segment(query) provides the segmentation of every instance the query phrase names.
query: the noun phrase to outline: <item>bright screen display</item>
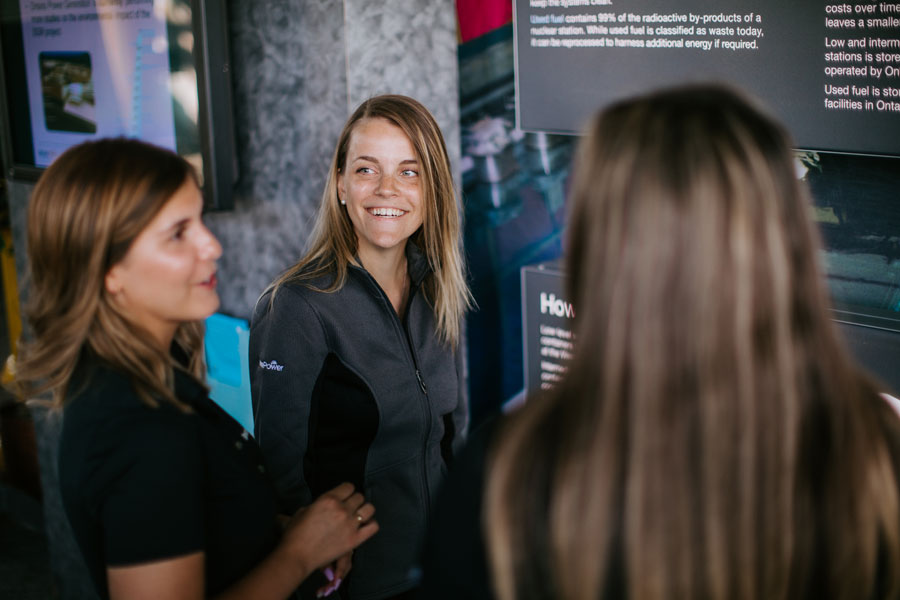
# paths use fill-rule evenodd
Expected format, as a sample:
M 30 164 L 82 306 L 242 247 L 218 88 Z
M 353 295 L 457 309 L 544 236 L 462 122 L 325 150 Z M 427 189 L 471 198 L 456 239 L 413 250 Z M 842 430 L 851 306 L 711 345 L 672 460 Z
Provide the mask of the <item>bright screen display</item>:
M 17 160 L 38 167 L 46 167 L 68 147 L 89 139 L 122 136 L 136 138 L 179 152 L 203 172 L 198 133 L 198 93 L 193 54 L 192 13 L 187 0 L 16 0 L 21 40 L 10 52 L 11 40 L 4 40 L 5 62 L 18 61 L 7 69 L 7 88 L 23 84 L 14 75 L 19 68 L 24 75 L 25 90 L 8 89 L 12 130 L 25 140 L 16 140 Z M 27 114 L 27 125 L 18 121 Z M 31 157 L 22 157 L 30 146 Z M 14 105 L 24 100 L 26 107 Z

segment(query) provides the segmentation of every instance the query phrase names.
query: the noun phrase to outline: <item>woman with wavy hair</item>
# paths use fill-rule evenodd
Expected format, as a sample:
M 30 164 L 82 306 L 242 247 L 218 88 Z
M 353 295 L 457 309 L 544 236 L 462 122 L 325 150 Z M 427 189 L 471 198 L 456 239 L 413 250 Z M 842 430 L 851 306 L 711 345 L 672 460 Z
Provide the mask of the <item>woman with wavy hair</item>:
M 576 349 L 564 381 L 503 423 L 490 440 L 483 495 L 477 478 L 457 478 L 441 503 L 426 576 L 431 597 L 523 599 L 745 599 L 896 598 L 900 589 L 900 509 L 898 483 L 900 428 L 896 414 L 848 357 L 839 340 L 818 266 L 820 243 L 810 219 L 807 191 L 795 175 L 790 142 L 783 128 L 741 95 L 720 87 L 688 87 L 663 91 L 612 105 L 594 120 L 580 146 L 571 196 L 567 254 L 568 287 L 576 309 Z M 480 521 L 489 567 L 454 565 L 450 556 L 464 546 L 478 547 L 460 525 Z M 479 585 L 455 574 L 467 570 L 483 575 Z
M 465 427 L 467 410 L 457 360 L 461 320 L 470 300 L 460 254 L 458 205 L 443 137 L 432 115 L 418 102 L 402 95 L 383 95 L 364 101 L 349 118 L 339 137 L 307 254 L 275 281 L 259 299 L 250 330 L 251 385 L 257 437 L 286 509 L 293 510 L 314 500 L 337 480 L 353 482 L 378 508 L 381 532 L 354 555 L 352 579 L 340 590 L 344 598 L 384 599 L 408 593 L 417 581 L 412 572 L 432 498 Z
M 377 531 L 372 508 L 348 483 L 331 490 L 312 506 L 279 525 L 275 492 L 262 466 L 258 447 L 242 428 L 206 396 L 202 321 L 218 308 L 216 265 L 222 247 L 201 221 L 203 202 L 193 170 L 180 156 L 134 140 L 116 139 L 84 143 L 63 153 L 43 174 L 29 201 L 27 230 L 31 283 L 27 317 L 34 335 L 23 347 L 16 378 L 24 398 L 49 391 L 64 415 L 59 454 L 59 477 L 64 507 L 99 595 L 105 598 L 286 598 L 315 568 L 333 566 L 342 576 L 350 564 L 345 560 L 331 564 Z

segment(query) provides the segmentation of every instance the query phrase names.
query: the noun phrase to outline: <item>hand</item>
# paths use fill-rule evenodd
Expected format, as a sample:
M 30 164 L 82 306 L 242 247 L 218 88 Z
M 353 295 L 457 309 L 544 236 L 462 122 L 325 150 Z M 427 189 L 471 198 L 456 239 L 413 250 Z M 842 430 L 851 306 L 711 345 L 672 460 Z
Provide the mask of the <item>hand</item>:
M 345 578 L 351 567 L 352 555 L 352 550 L 340 557 L 334 562 L 322 570 L 324 575 L 329 583 L 321 587 L 317 591 L 317 598 L 326 597 L 338 589 Z
M 287 525 L 280 547 L 302 565 L 308 573 L 335 561 L 335 570 L 344 575 L 349 568 L 349 552 L 378 531 L 378 525 L 373 518 L 375 509 L 360 493 L 356 493 L 352 484 L 344 483 L 320 496 L 315 502 L 296 513 Z

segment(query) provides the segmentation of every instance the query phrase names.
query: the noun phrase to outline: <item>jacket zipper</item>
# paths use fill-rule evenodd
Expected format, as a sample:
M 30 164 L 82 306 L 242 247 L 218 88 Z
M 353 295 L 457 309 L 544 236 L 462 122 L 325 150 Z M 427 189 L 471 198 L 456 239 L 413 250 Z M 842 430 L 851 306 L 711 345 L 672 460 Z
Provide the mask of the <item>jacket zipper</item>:
M 425 401 L 425 434 L 422 442 L 423 448 L 427 448 L 427 443 L 431 433 L 432 423 L 430 399 L 428 395 L 427 388 L 420 371 L 414 346 L 408 328 L 397 314 L 384 291 L 371 274 L 364 269 L 359 269 L 365 275 L 378 292 L 406 341 L 407 348 L 413 365 L 416 378 Z M 431 502 L 428 480 L 427 462 L 423 460 L 421 484 L 425 500 L 425 517 L 428 518 Z M 411 286 L 404 320 L 408 322 L 413 299 L 420 286 Z
M 429 517 L 431 502 L 427 464 L 427 449 L 432 427 L 432 409 L 429 395 L 419 367 L 415 349 L 408 326 L 413 300 L 419 289 L 418 285 L 411 287 L 403 322 L 400 324 L 405 336 L 415 370 L 415 374 L 424 398 L 425 433 L 422 440 L 423 448 L 426 452 L 422 466 L 422 472 L 421 485 L 425 500 L 424 508 L 426 521 Z
M 423 394 L 427 395 L 427 389 L 423 380 L 421 376 L 420 371 L 417 367 L 415 372 L 421 390 Z

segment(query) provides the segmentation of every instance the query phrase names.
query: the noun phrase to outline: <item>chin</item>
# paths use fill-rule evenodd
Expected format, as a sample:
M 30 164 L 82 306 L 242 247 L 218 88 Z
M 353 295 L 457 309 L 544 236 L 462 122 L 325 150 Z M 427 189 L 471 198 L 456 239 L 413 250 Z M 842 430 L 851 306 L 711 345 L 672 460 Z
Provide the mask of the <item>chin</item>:
M 375 245 L 378 247 L 386 250 L 394 248 L 401 245 L 405 245 L 406 241 L 409 236 L 393 236 L 383 239 L 377 240 Z
M 219 309 L 220 305 L 218 297 L 215 302 L 207 303 L 202 306 L 198 306 L 196 310 L 191 312 L 195 315 L 189 320 L 204 320 L 215 313 Z

